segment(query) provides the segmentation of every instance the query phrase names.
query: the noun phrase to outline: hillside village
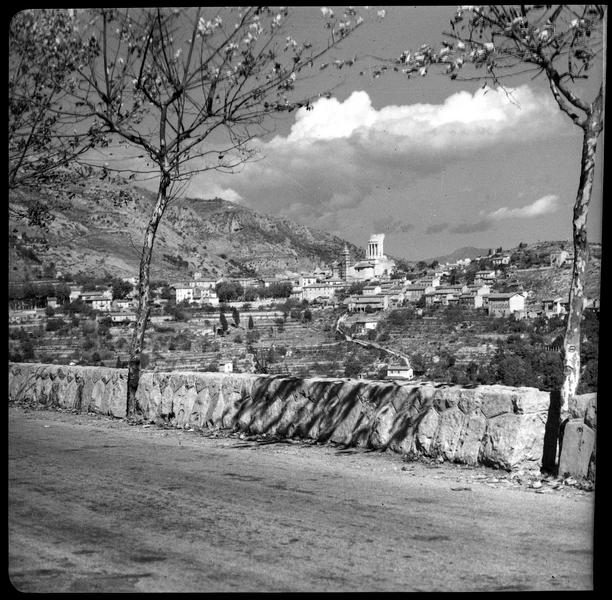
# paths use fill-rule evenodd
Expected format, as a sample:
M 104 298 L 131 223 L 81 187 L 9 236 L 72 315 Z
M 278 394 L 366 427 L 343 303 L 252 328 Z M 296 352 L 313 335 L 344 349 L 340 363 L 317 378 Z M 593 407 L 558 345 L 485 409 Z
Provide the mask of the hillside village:
M 195 271 L 189 279 L 154 282 L 150 325 L 145 347 L 145 368 L 283 373 L 305 376 L 348 376 L 397 379 L 462 377 L 454 370 L 468 367 L 486 379 L 501 341 L 518 332 L 522 337 L 537 322 L 540 349 L 559 358 L 572 256 L 563 243 L 521 244 L 511 251 L 493 248 L 483 255 L 440 264 L 437 260 L 411 263 L 390 258 L 384 253 L 384 234 L 373 234 L 367 242 L 364 258 L 352 256 L 346 244 L 337 259 L 308 271 L 271 277 L 211 277 Z M 136 278 L 73 276 L 48 269 L 50 277 L 12 286 L 9 311 L 10 351 L 14 360 L 119 366 L 126 363 L 132 324 L 136 319 Z M 600 246 L 593 243 L 586 313 L 599 315 L 598 283 Z

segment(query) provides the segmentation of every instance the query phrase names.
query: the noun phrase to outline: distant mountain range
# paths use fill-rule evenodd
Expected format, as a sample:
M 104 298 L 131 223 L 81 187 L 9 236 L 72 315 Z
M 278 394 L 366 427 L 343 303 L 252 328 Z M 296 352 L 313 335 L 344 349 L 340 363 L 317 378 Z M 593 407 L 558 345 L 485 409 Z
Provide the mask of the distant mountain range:
M 207 200 L 185 198 L 175 200 L 168 206 L 157 233 L 151 271 L 152 279 L 181 280 L 198 270 L 205 276 L 247 276 L 256 272 L 262 276 L 272 276 L 277 273 L 306 271 L 340 258 L 344 245 L 348 246 L 354 260 L 364 257 L 364 250 L 334 235 L 297 224 L 289 220 L 258 213 L 250 209 L 219 198 Z M 20 221 L 9 221 L 9 250 L 10 280 L 19 281 L 28 276 L 35 278 L 37 273 L 52 262 L 59 271 L 73 273 L 81 271 L 103 273 L 124 277 L 137 276 L 140 250 L 147 221 L 155 199 L 154 193 L 122 181 L 104 181 L 92 179 L 73 186 L 68 210 L 54 211 L 55 217 L 44 234 Z M 25 206 L 35 192 L 17 192 L 10 197 L 10 203 Z M 128 200 L 125 204 L 113 201 L 123 189 Z M 32 239 L 44 236 L 48 248 Z
M 459 260 L 467 258 L 472 259 L 481 256 L 487 256 L 490 248 L 478 248 L 470 246 L 467 246 L 456 249 L 452 253 L 423 260 L 429 264 L 435 260 L 441 264 L 448 263 L 453 263 Z

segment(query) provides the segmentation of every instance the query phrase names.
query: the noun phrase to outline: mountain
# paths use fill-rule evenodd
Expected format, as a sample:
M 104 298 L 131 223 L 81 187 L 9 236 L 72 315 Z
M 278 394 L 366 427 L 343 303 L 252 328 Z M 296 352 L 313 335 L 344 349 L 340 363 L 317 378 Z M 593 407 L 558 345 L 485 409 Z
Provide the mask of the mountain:
M 449 263 L 453 263 L 459 260 L 467 258 L 472 259 L 481 256 L 487 256 L 489 249 L 487 248 L 478 248 L 469 246 L 459 248 L 452 252 L 452 253 L 424 260 L 429 264 L 435 260 L 440 264 Z
M 263 214 L 219 198 L 207 200 L 186 198 L 173 200 L 168 207 L 157 232 L 151 268 L 151 279 L 175 281 L 188 278 L 195 271 L 214 277 L 226 275 L 243 276 L 257 274 L 261 276 L 303 271 L 338 260 L 346 242 L 354 260 L 363 257 L 364 250 L 336 236 L 285 219 Z M 10 281 L 21 281 L 27 276 L 34 278 L 41 276 L 51 262 L 61 273 L 96 272 L 126 277 L 137 276 L 140 251 L 148 218 L 155 200 L 155 193 L 133 186 L 125 180 L 104 181 L 92 179 L 73 185 L 68 191 L 71 196 L 67 210 L 53 210 L 55 218 L 45 232 L 10 218 L 9 224 L 9 249 Z M 39 192 L 35 191 L 11 193 L 10 202 L 13 207 L 25 207 Z

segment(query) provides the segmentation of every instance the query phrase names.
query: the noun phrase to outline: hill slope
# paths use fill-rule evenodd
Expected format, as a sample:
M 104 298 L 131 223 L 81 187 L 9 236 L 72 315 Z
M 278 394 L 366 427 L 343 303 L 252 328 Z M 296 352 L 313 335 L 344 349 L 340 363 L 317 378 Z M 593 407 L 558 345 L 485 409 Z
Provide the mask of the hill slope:
M 265 215 L 221 199 L 203 200 L 186 198 L 173 201 L 168 207 L 158 230 L 152 264 L 151 275 L 153 279 L 185 279 L 192 271 L 201 271 L 205 276 L 248 275 L 255 271 L 262 276 L 306 270 L 339 258 L 345 241 L 333 235 L 297 224 L 289 220 Z M 105 182 L 96 179 L 74 185 L 68 210 L 54 211 L 55 219 L 45 232 L 11 220 L 9 224 L 9 259 L 11 280 L 20 281 L 27 274 L 34 276 L 52 262 L 62 272 L 97 271 L 125 277 L 137 275 L 139 256 L 147 220 L 155 199 L 154 194 L 147 190 L 131 186 L 125 181 Z M 10 203 L 25 206 L 37 192 L 12 194 Z M 363 257 L 363 250 L 348 242 L 352 257 Z M 129 200 L 122 202 L 113 202 L 121 194 Z

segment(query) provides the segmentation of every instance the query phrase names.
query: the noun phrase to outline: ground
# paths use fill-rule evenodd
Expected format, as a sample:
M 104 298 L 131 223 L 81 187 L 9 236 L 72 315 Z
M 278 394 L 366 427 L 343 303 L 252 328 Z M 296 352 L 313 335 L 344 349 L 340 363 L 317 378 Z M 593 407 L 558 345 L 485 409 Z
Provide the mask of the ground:
M 512 477 L 502 471 L 435 463 L 405 462 L 400 455 L 296 442 L 268 442 L 222 431 L 196 432 L 142 425 L 96 415 L 31 409 L 14 405 L 9 408 L 9 574 L 12 584 L 22 592 L 281 591 L 400 591 L 585 590 L 593 588 L 592 547 L 594 494 L 560 482 L 541 481 L 528 471 Z

